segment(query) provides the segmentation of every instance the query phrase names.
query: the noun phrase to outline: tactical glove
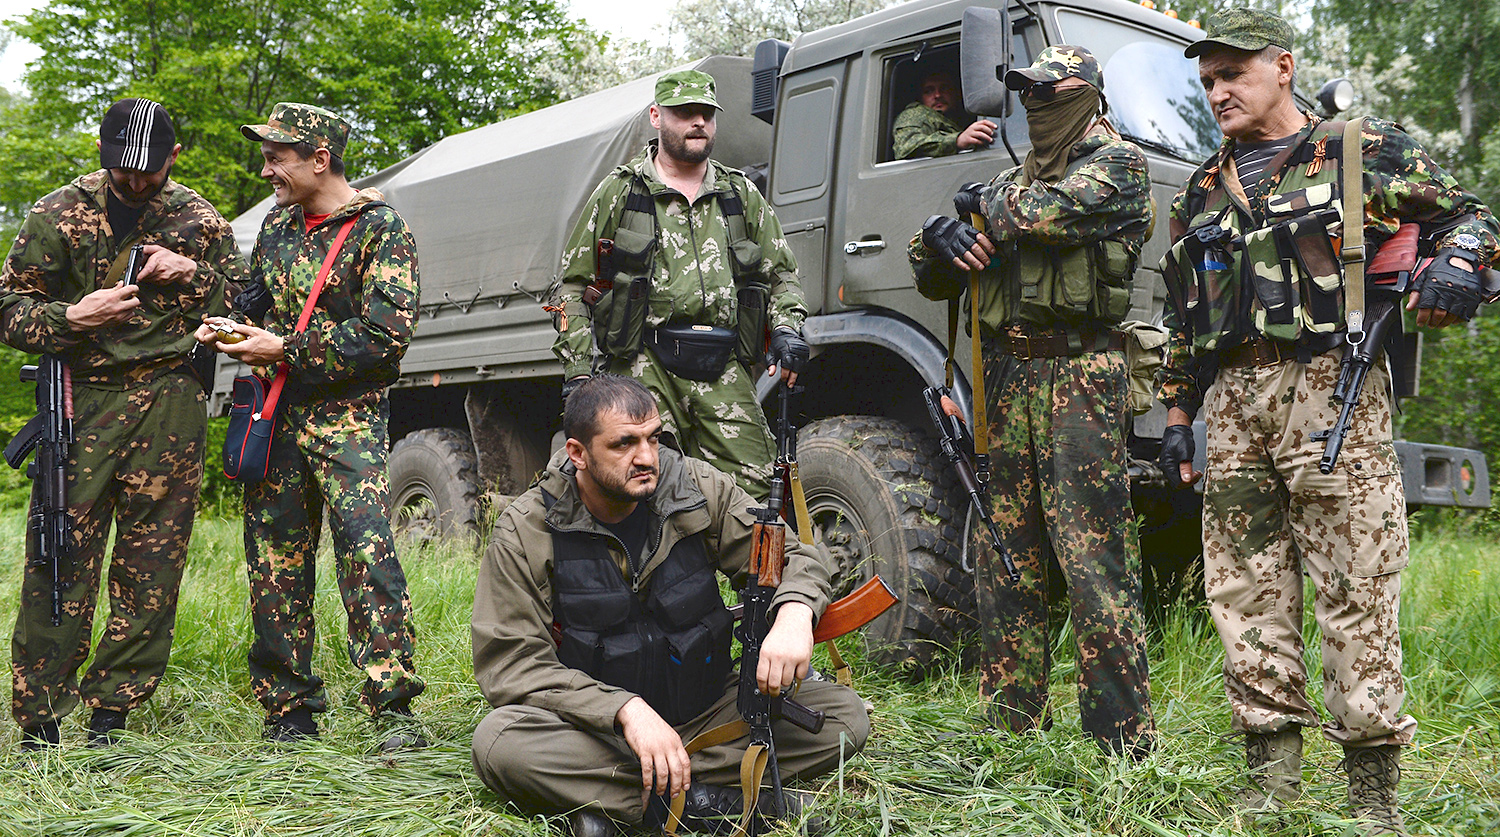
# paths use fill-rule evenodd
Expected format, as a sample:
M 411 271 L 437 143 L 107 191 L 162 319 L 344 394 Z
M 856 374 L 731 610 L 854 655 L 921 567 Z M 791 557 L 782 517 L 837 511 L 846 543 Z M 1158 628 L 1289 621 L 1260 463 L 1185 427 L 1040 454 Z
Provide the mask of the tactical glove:
M 574 378 L 564 381 L 561 388 L 561 398 L 564 409 L 566 409 L 567 400 L 572 393 L 576 389 L 590 378 L 587 376 L 579 376 Z
M 273 298 L 265 283 L 261 281 L 254 281 L 233 297 L 232 303 L 234 310 L 241 312 L 250 320 L 261 321 L 273 304 Z
M 1481 299 L 1481 270 L 1476 253 L 1451 247 L 1440 249 L 1417 277 L 1419 292 L 1417 307 L 1444 310 L 1466 322 L 1474 317 Z M 1466 271 L 1449 263 L 1450 257 L 1457 257 L 1466 261 L 1472 266 L 1473 272 Z
M 933 252 L 948 261 L 959 260 L 977 244 L 979 233 L 970 225 L 949 217 L 934 214 L 924 223 L 921 236 L 924 244 Z
M 953 199 L 956 212 L 961 217 L 967 218 L 971 215 L 985 215 L 982 203 L 982 193 L 986 184 L 977 182 L 972 182 L 962 186 Z
M 800 334 L 788 328 L 782 327 L 773 330 L 770 337 L 769 349 L 766 356 L 766 366 L 774 366 L 800 375 L 810 355 L 809 347 Z
M 1162 438 L 1158 464 L 1170 486 L 1179 487 L 1186 485 L 1181 478 L 1180 464 L 1186 462 L 1191 465 L 1196 451 L 1192 425 L 1170 425 L 1165 428 Z

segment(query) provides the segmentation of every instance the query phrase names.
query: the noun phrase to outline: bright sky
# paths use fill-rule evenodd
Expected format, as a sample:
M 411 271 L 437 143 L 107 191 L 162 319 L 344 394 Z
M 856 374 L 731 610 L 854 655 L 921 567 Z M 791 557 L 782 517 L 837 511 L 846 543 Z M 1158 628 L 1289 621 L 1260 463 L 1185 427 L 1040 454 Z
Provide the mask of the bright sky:
M 664 28 L 675 0 L 637 0 L 633 2 L 618 0 L 571 0 L 569 5 L 575 17 L 584 19 L 594 29 L 639 40 L 646 40 L 659 36 Z M 39 54 L 36 48 L 25 41 L 13 40 L 0 56 L 0 86 L 10 90 L 17 90 L 27 62 L 36 58 Z M 27 13 L 37 6 L 44 5 L 46 0 L 0 0 L 0 22 Z

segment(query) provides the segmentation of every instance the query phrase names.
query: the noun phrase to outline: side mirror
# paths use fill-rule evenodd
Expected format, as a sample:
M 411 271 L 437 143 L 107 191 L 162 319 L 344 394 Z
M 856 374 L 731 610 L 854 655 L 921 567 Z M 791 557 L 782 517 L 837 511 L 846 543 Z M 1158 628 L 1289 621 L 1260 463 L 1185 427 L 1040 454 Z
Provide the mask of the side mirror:
M 767 38 L 758 43 L 755 49 L 752 67 L 752 80 L 751 111 L 752 115 L 768 123 L 773 123 L 779 89 L 779 74 L 790 47 L 788 42 Z
M 1008 6 L 997 9 L 973 7 L 965 9 L 962 16 L 960 50 L 962 92 L 965 110 L 975 115 L 1007 116 L 1010 95 L 1003 82 L 1004 73 L 1009 70 L 1012 35 Z
M 1352 84 L 1347 78 L 1335 78 L 1324 84 L 1318 93 L 1316 97 L 1323 111 L 1323 115 L 1330 118 L 1347 109 L 1352 105 L 1354 97 L 1354 89 Z

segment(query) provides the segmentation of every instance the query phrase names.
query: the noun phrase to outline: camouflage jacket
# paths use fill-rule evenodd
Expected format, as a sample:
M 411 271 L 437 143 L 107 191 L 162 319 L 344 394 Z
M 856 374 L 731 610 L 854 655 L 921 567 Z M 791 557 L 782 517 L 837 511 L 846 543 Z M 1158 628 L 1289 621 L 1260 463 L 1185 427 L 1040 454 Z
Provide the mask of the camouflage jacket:
M 628 573 L 626 556 L 617 539 L 589 513 L 579 497 L 574 472 L 565 452 L 558 452 L 534 486 L 515 500 L 497 519 L 479 570 L 471 621 L 474 678 L 490 706 L 525 705 L 548 709 L 579 728 L 606 734 L 614 729 L 615 714 L 635 695 L 561 664 L 552 635 L 554 598 L 552 587 L 554 530 L 590 532 L 604 540 L 622 574 Z M 701 532 L 707 552 L 722 573 L 741 585 L 750 557 L 754 501 L 729 477 L 707 463 L 683 455 L 663 444 L 660 449 L 660 485 L 648 502 L 652 516 L 660 523 L 654 546 L 642 562 L 636 588 L 648 591 L 650 578 L 678 542 Z M 792 537 L 786 540 L 786 566 L 772 603 L 773 609 L 793 600 L 808 605 L 816 617 L 822 614 L 830 599 L 830 571 L 813 548 Z M 550 509 L 544 505 L 543 490 L 557 499 Z
M 228 222 L 205 200 L 186 186 L 170 180 L 147 204 L 134 231 L 126 240 L 116 242 L 106 211 L 107 174 L 102 169 L 83 176 L 36 202 L 26 217 L 0 275 L 0 340 L 23 352 L 59 354 L 67 360 L 78 380 L 111 386 L 139 383 L 183 362 L 194 343 L 192 335 L 203 316 L 228 314 L 230 300 L 249 278 Z M 142 284 L 138 297 L 142 303 L 126 323 L 89 331 L 73 331 L 66 320 L 66 309 L 89 293 L 116 284 L 108 277 L 113 263 L 135 243 L 156 244 L 197 261 L 199 270 L 187 285 Z
M 991 181 L 982 194 L 990 238 L 997 246 L 997 255 L 981 276 L 981 282 L 1000 282 L 1007 252 L 1006 242 L 1026 241 L 1047 248 L 1070 248 L 1110 241 L 1120 243 L 1131 261 L 1137 258 L 1153 218 L 1147 160 L 1138 147 L 1120 139 L 1105 125 L 1096 126 L 1070 150 L 1068 175 L 1056 183 L 1034 182 L 1023 186 L 1023 167 L 1011 167 Z M 940 259 L 923 243 L 919 231 L 908 245 L 908 257 L 916 275 L 918 290 L 931 299 L 955 299 L 967 289 L 969 275 Z M 982 293 L 980 317 L 991 327 L 1005 326 L 1007 318 L 998 313 L 1001 294 Z
M 308 233 L 301 205 L 273 208 L 262 224 L 251 259 L 252 277 L 267 284 L 275 302 L 262 325 L 283 338 L 292 391 L 313 386 L 317 393 L 342 397 L 388 386 L 398 378 L 400 362 L 410 342 L 420 312 L 416 242 L 404 222 L 375 189 L 365 189 Z M 293 332 L 333 240 L 349 216 L 359 214 L 334 263 L 305 332 Z
M 1390 121 L 1366 119 L 1362 134 L 1365 199 L 1365 236 L 1369 254 L 1395 233 L 1401 222 L 1413 222 L 1438 229 L 1472 215 L 1446 232 L 1438 246 L 1449 246 L 1459 234 L 1470 233 L 1480 240 L 1478 256 L 1486 264 L 1493 263 L 1500 248 L 1500 224 L 1493 213 L 1472 194 L 1462 189 L 1453 177 L 1429 157 L 1415 140 Z M 1166 307 L 1165 324 L 1171 333 L 1166 364 L 1158 371 L 1158 398 L 1169 407 L 1180 407 L 1191 415 L 1196 414 L 1209 381 L 1200 380 L 1208 371 L 1203 361 L 1192 358 L 1192 334 L 1172 305 Z M 1171 210 L 1171 244 L 1182 238 L 1191 222 L 1190 208 L 1201 201 L 1216 181 L 1222 159 L 1233 152 L 1233 140 L 1226 138 L 1218 153 L 1200 165 L 1174 199 Z M 1285 162 L 1322 119 L 1308 112 L 1309 121 L 1287 151 L 1270 164 L 1257 188 L 1250 191 L 1250 206 L 1257 224 L 1263 223 L 1267 203 L 1290 166 Z
M 957 139 L 963 127 L 943 113 L 914 101 L 901 111 L 893 125 L 893 154 L 896 159 L 949 156 L 958 153 Z
M 662 183 L 654 167 L 655 139 L 629 163 L 608 175 L 594 191 L 570 234 L 562 256 L 559 284 L 552 303 L 563 311 L 553 351 L 563 363 L 565 377 L 591 374 L 593 339 L 589 309 L 580 302 L 584 289 L 597 275 L 597 240 L 613 238 L 635 175 L 642 177 L 653 200 L 661 234 L 652 277 L 646 326 L 652 328 L 671 323 L 687 323 L 734 328 L 737 324 L 735 291 L 730 262 L 728 232 L 716 195 L 731 191 L 736 181 L 743 200 L 747 235 L 762 248 L 761 273 L 770 282 L 769 326 L 799 330 L 807 315 L 795 260 L 772 208 L 742 174 L 712 160 L 701 193 L 689 204 L 682 194 Z

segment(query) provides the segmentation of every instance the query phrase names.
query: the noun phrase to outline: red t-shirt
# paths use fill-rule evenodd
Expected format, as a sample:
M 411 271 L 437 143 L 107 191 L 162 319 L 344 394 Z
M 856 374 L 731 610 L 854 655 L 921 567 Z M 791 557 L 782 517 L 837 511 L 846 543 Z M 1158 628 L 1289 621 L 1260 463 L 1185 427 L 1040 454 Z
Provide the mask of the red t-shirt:
M 304 214 L 306 229 L 309 232 L 328 218 L 332 213 L 325 213 L 320 215 L 308 214 Z

